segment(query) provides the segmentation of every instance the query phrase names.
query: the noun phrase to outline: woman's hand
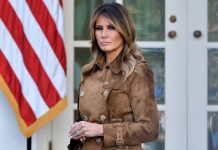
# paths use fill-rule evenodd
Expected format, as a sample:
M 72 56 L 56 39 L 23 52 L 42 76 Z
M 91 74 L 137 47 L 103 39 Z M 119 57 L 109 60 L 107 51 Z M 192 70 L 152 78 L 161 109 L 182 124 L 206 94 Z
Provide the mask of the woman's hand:
M 103 136 L 103 125 L 99 124 L 91 123 L 84 121 L 79 121 L 81 122 L 77 122 L 71 126 L 69 133 L 69 136 L 73 139 L 78 140 L 76 139 L 81 139 L 85 137 L 92 137 L 99 136 Z

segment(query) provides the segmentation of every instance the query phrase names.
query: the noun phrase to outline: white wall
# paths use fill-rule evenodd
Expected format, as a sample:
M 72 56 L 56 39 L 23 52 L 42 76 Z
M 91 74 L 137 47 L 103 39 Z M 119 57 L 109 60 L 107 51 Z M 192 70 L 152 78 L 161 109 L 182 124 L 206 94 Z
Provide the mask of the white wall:
M 0 91 L 0 150 L 26 150 L 26 139 L 22 134 L 18 126 L 14 111 L 13 112 L 12 108 L 9 103 L 4 96 L 1 90 Z

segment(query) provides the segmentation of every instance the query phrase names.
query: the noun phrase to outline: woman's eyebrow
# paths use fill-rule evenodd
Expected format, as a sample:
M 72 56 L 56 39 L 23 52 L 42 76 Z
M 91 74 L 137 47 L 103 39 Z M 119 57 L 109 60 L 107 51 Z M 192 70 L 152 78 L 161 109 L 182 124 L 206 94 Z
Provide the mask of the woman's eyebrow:
M 97 25 L 94 26 L 98 27 L 102 27 L 102 25 L 95 24 Z
M 113 26 L 114 28 L 114 25 L 110 24 L 109 24 L 105 26 L 108 26 L 106 27 L 111 26 L 109 27 Z M 101 26 L 102 27 L 104 25 L 97 24 L 94 26 Z
M 108 25 L 106 26 L 108 27 L 114 27 L 114 25 L 110 24 Z

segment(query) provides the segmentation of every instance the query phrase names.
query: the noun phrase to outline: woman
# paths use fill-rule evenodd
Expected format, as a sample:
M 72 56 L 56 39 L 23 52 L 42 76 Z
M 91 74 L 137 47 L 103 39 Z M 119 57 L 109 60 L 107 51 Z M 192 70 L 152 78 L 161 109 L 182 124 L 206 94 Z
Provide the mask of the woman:
M 155 140 L 158 135 L 158 129 L 159 125 L 158 120 L 158 113 L 154 95 L 154 88 L 153 75 L 151 70 L 145 61 L 140 51 L 137 47 L 135 42 L 136 40 L 134 23 L 127 10 L 125 7 L 117 3 L 112 3 L 108 4 L 103 4 L 96 9 L 91 19 L 90 25 L 91 39 L 91 49 L 95 59 L 90 63 L 84 66 L 82 70 L 79 101 L 78 107 L 79 121 L 72 125 L 69 134 L 71 138 L 71 144 L 75 144 L 75 141 L 83 141 L 79 149 L 86 150 L 100 150 L 104 149 L 109 150 L 123 149 L 136 150 L 142 150 L 141 143 Z

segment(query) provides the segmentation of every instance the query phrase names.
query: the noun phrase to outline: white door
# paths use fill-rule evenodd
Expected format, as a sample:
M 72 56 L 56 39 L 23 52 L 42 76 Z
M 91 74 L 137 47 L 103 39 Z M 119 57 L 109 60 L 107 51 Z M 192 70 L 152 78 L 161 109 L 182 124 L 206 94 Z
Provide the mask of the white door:
M 191 0 L 188 4 L 188 13 L 189 11 L 188 20 L 188 83 L 188 138 L 188 148 L 191 150 L 217 150 L 218 148 L 218 0 Z
M 131 0 L 117 0 L 116 2 L 120 3 L 126 6 L 132 15 L 135 21 L 137 33 L 137 43 L 146 58 L 150 64 L 153 70 L 155 78 L 155 94 L 160 114 L 160 134 L 158 140 L 155 142 L 144 144 L 144 150 L 187 150 L 187 111 L 187 61 L 188 63 L 187 54 L 187 1 L 163 0 L 139 0 L 135 1 Z M 88 27 L 90 14 L 96 6 L 105 2 L 110 2 L 113 0 L 94 0 L 90 1 L 82 0 L 74 0 L 73 11 L 73 21 L 72 26 L 73 28 L 72 41 L 71 45 L 73 54 L 71 57 L 74 65 L 74 70 L 71 72 L 74 80 L 74 94 L 73 98 L 74 102 L 74 109 L 77 109 L 77 102 L 76 98 L 78 94 L 79 80 L 80 71 L 81 67 L 90 60 L 89 43 L 89 34 Z

